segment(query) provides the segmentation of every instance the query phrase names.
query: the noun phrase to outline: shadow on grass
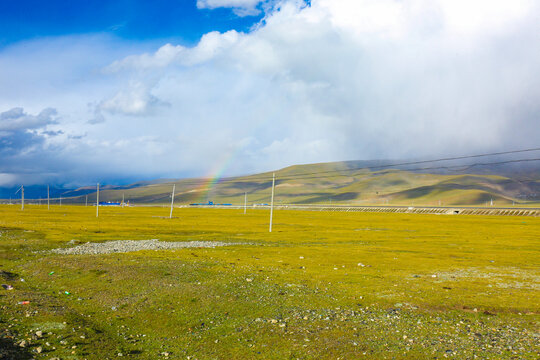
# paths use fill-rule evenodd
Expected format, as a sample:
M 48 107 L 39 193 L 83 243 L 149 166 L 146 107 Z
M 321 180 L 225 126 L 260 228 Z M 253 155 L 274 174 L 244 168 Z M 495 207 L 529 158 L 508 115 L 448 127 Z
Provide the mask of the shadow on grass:
M 33 359 L 34 357 L 28 349 L 19 347 L 13 343 L 12 339 L 5 338 L 0 336 L 0 359 L 13 360 L 20 360 Z
M 0 270 L 0 278 L 1 278 L 8 281 L 13 281 L 19 277 L 17 274 L 11 272 Z

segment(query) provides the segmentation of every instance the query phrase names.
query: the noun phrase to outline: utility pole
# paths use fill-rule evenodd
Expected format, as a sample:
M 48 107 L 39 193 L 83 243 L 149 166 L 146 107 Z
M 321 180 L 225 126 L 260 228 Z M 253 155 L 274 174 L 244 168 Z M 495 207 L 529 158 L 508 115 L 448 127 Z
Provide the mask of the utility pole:
M 62 204 L 62 198 L 60 195 L 59 200 L 59 206 L 63 205 Z
M 124 207 L 124 201 L 125 197 L 124 194 L 125 196 L 124 192 L 122 196 L 122 201 L 121 206 Z
M 99 183 L 97 183 L 97 193 L 96 197 L 97 195 L 96 202 L 96 217 L 99 217 Z
M 270 218 L 269 231 L 270 232 L 272 232 L 273 211 L 274 201 L 274 196 L 275 178 L 275 173 L 273 173 L 272 187 L 271 200 Z
M 17 189 L 16 194 L 20 191 L 21 191 L 21 210 L 24 210 L 24 187 L 22 184 L 18 191 Z M 10 204 L 11 202 L 11 196 L 10 198 Z
M 88 195 L 86 195 L 85 198 L 85 208 L 87 205 L 88 199 Z
M 47 185 L 47 205 L 49 211 L 50 209 L 50 196 L 49 185 Z
M 247 208 L 247 192 L 245 192 L 244 211 L 244 215 L 246 214 Z
M 170 215 L 170 219 L 172 219 L 173 209 L 174 200 L 175 190 L 175 184 L 173 184 L 173 188 L 171 198 L 171 202 Z

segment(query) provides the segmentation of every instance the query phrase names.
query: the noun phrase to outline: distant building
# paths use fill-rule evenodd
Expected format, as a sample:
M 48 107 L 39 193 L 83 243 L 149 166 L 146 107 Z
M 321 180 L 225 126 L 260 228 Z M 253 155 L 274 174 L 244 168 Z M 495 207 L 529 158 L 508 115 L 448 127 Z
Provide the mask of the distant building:
M 119 202 L 99 202 L 99 206 L 121 206 L 121 203 Z

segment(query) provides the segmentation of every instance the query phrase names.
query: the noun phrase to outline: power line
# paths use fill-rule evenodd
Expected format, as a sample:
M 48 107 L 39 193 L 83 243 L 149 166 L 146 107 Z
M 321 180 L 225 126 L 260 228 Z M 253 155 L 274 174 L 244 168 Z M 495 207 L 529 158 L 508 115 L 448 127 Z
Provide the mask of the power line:
M 447 161 L 459 160 L 486 157 L 540 151 L 540 148 L 525 149 L 501 152 L 442 158 L 427 160 L 403 162 L 374 166 L 369 166 L 336 170 L 316 171 L 293 174 L 281 177 L 277 179 L 280 183 L 289 180 L 300 180 L 319 179 L 331 177 L 344 177 L 357 176 L 361 174 L 353 174 L 354 172 L 366 169 L 373 170 L 377 170 L 414 165 Z M 540 161 L 540 158 L 523 158 L 503 161 L 484 162 L 462 165 L 453 165 L 424 167 L 401 169 L 405 171 L 447 170 L 452 172 L 465 171 L 474 167 L 493 165 L 499 165 L 513 163 Z M 271 182 L 269 176 L 261 174 L 251 175 L 224 178 L 216 180 L 216 185 L 231 183 L 255 183 L 254 186 L 259 186 L 263 185 L 255 182 Z M 164 186 L 175 183 L 183 186 L 198 185 L 207 183 L 210 179 L 203 179 L 190 179 L 154 184 L 154 186 Z M 514 181 L 538 181 L 539 179 L 510 179 L 501 182 Z M 50 200 L 55 200 L 58 198 L 50 198 Z M 78 196 L 72 197 L 77 198 Z
M 371 170 L 376 169 L 382 169 L 392 167 L 403 166 L 445 161 L 460 160 L 474 158 L 503 155 L 521 153 L 527 152 L 540 151 L 540 148 L 532 148 L 530 149 L 517 150 L 511 151 L 490 153 L 473 155 L 454 157 L 441 158 L 437 159 L 406 162 L 390 164 L 375 166 L 367 166 L 355 168 L 351 168 L 342 170 L 331 170 L 315 172 L 311 172 L 289 175 L 288 178 L 296 177 L 300 177 L 304 175 L 308 175 L 330 173 L 338 172 L 362 170 L 367 168 Z M 439 169 L 437 168 L 425 168 L 428 169 Z M 412 169 L 411 171 L 416 171 L 416 169 Z
M 539 157 L 534 159 L 519 159 L 495 162 L 480 163 L 476 163 L 468 165 L 464 169 L 462 165 L 456 166 L 420 167 L 422 168 L 407 169 L 404 171 L 415 171 L 436 170 L 445 169 L 451 171 L 463 171 L 471 167 L 480 166 L 525 162 L 540 161 Z M 301 180 L 318 179 L 330 177 L 345 177 L 356 176 L 353 174 L 341 174 L 320 176 L 314 175 L 317 173 L 313 171 L 312 176 L 307 176 L 300 178 L 281 177 L 278 182 L 284 182 L 288 180 Z M 272 181 L 267 178 L 262 178 L 259 180 L 255 179 L 245 180 L 225 179 L 218 182 L 216 185 L 220 184 L 235 183 L 237 184 L 242 183 L 252 183 L 257 181 L 270 182 Z M 522 183 L 527 181 L 531 182 L 540 180 L 540 178 L 509 178 L 502 180 L 497 180 L 496 183 L 500 185 L 501 184 L 516 182 Z M 197 182 L 185 182 L 181 180 L 175 183 L 184 186 L 197 185 L 206 182 L 202 180 Z M 166 194 L 158 198 L 168 198 L 170 194 Z M 172 183 L 162 183 L 161 185 L 169 185 Z M 77 199 L 80 196 L 75 196 L 70 199 Z M 366 174 L 366 177 L 372 176 L 374 174 Z M 255 186 L 260 186 L 264 184 L 252 184 Z M 52 201 L 60 199 L 58 198 L 51 198 Z M 462 168 L 458 170 L 455 168 Z M 67 200 L 70 198 L 63 198 Z
M 292 174 L 284 177 L 280 177 L 278 181 L 297 179 L 306 179 L 302 176 L 310 175 L 335 173 L 352 172 L 359 170 L 368 169 L 372 170 L 377 169 L 382 169 L 401 166 L 413 165 L 437 162 L 445 161 L 460 160 L 475 158 L 494 156 L 540 151 L 540 147 L 538 148 L 533 148 L 509 151 L 470 155 L 465 156 L 451 157 L 427 160 L 403 162 L 376 166 L 368 166 L 336 170 L 332 170 L 311 172 Z M 219 179 L 215 184 L 230 182 L 268 181 L 270 175 L 262 177 L 264 175 L 258 174 L 256 175 L 251 175 L 241 176 L 249 179 L 241 180 L 234 180 L 240 177 L 230 177 Z M 448 169 L 452 167 L 440 166 L 438 167 L 431 167 L 416 169 L 404 169 L 408 171 L 430 170 L 443 169 Z M 188 182 L 180 180 L 183 184 L 193 184 L 195 185 L 209 181 L 209 179 L 201 179 Z M 531 161 L 529 159 L 520 159 L 509 161 L 512 162 Z M 492 163 L 486 163 L 482 165 L 500 164 L 497 162 Z M 155 185 L 171 184 L 171 182 L 166 182 L 168 183 L 157 184 Z M 472 166 L 477 164 L 465 165 L 467 166 Z M 532 161 L 536 161 L 539 159 L 532 159 Z M 340 175 L 343 176 L 351 176 L 349 175 Z M 464 165 L 459 165 L 463 167 Z
M 309 172 L 298 174 L 294 174 L 278 178 L 280 182 L 291 180 L 295 180 L 318 179 L 332 177 L 345 177 L 354 176 L 353 172 L 366 169 L 381 169 L 407 165 L 440 161 L 444 160 L 432 160 L 428 161 L 414 162 L 395 164 L 383 165 L 375 167 L 369 167 L 313 172 Z M 525 159 L 517 159 L 504 161 L 477 163 L 462 165 L 423 167 L 403 169 L 405 171 L 446 170 L 455 172 L 460 171 L 464 171 L 472 167 L 480 166 L 495 165 L 524 162 L 540 161 L 540 158 L 529 158 Z M 257 175 L 257 177 L 249 177 L 242 179 L 238 177 L 230 178 L 224 178 L 217 181 L 215 185 L 227 183 L 247 183 L 261 181 L 268 182 L 272 181 L 267 177 L 262 177 L 261 175 Z M 180 180 L 176 183 L 183 185 L 198 185 L 203 184 L 209 181 L 208 179 L 200 179 L 202 180 L 190 181 L 186 181 Z M 339 174 L 327 175 L 322 176 L 318 174 L 328 174 L 331 173 L 337 173 Z M 158 184 L 157 186 L 171 184 L 171 182 Z M 538 179 L 530 179 L 530 181 L 535 181 Z M 347 174 L 342 173 L 347 172 Z M 480 155 L 484 156 L 488 155 Z

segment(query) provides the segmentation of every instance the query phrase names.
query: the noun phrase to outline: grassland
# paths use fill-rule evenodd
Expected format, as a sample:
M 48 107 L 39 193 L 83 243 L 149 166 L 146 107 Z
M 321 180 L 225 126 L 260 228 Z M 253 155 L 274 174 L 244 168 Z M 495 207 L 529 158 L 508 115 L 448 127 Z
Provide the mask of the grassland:
M 540 267 L 540 222 L 539 218 L 276 211 L 273 233 L 268 233 L 268 212 L 208 209 L 175 209 L 174 219 L 168 219 L 168 208 L 102 208 L 97 220 L 94 208 L 73 206 L 51 207 L 27 206 L 24 212 L 14 206 L 0 206 L 0 280 L 15 290 L 0 290 L 0 358 L 108 359 L 126 357 L 137 359 L 334 359 L 380 358 L 533 359 L 539 358 Z M 100 255 L 58 255 L 49 250 L 87 243 L 122 239 L 176 241 L 219 241 L 239 244 L 225 247 L 146 251 Z

